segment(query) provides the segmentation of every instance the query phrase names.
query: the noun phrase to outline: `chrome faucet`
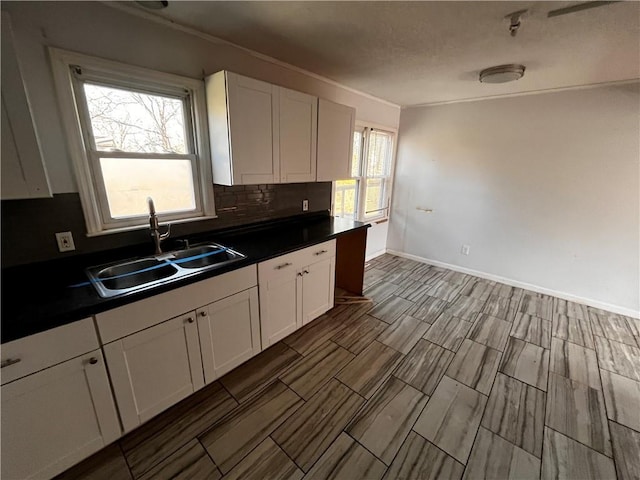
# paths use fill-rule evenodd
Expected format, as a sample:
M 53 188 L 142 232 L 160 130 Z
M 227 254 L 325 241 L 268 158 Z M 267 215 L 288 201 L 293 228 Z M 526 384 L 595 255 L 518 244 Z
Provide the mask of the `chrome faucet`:
M 171 225 L 169 224 L 166 225 L 167 229 L 165 233 L 160 233 L 159 228 L 159 224 L 153 200 L 150 196 L 147 199 L 149 210 L 149 221 L 151 236 L 154 242 L 155 248 L 155 254 L 162 254 L 161 243 L 162 241 L 170 236 L 170 229 Z

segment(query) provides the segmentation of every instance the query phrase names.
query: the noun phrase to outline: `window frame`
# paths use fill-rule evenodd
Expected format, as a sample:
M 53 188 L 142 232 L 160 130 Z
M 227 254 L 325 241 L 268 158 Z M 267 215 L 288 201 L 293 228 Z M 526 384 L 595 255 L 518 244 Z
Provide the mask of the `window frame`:
M 191 160 L 195 206 L 194 210 L 157 214 L 160 221 L 184 222 L 212 218 L 216 218 L 206 116 L 205 85 L 203 81 L 129 65 L 54 48 L 49 48 L 60 109 L 72 161 L 74 168 L 87 229 L 87 237 L 130 230 L 146 228 L 148 220 L 146 215 L 116 218 L 111 216 L 108 204 L 105 185 L 99 163 L 101 158 L 142 158 Z M 185 108 L 185 133 L 188 149 L 187 154 L 161 153 L 112 152 L 99 150 L 92 135 L 91 122 L 83 86 L 84 82 L 145 93 L 180 98 Z M 78 67 L 82 73 L 76 74 Z
M 389 219 L 391 207 L 391 200 L 395 169 L 395 165 L 397 138 L 397 129 L 377 125 L 369 123 L 357 122 L 354 131 L 354 137 L 357 132 L 361 132 L 360 162 L 358 175 L 352 176 L 348 179 L 356 179 L 356 188 L 355 211 L 354 220 L 366 223 L 374 222 L 377 223 L 383 223 Z M 390 150 L 390 170 L 389 175 L 379 176 L 367 176 L 368 165 L 369 133 L 373 131 L 378 131 L 386 134 L 390 134 L 392 138 L 392 142 Z M 367 179 L 372 179 L 379 178 L 383 180 L 383 189 L 386 207 L 381 208 L 377 215 L 367 215 L 366 206 Z M 333 213 L 335 214 L 334 204 L 336 185 L 333 181 L 332 196 L 332 205 Z

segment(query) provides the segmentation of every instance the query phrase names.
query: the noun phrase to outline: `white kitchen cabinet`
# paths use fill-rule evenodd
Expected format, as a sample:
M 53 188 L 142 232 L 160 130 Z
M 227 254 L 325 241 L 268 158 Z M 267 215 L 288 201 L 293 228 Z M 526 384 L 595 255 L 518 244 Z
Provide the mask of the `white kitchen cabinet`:
M 50 478 L 99 450 L 119 437 L 121 432 L 101 351 L 95 350 L 3 385 L 1 390 L 2 402 L 2 460 L 1 464 L 2 478 L 11 479 Z
M 1 107 L 1 190 L 2 199 L 22 199 L 52 196 L 35 128 L 14 45 L 10 20 L 6 12 L 2 12 L 1 45 L 2 50 Z
M 207 384 L 215 380 L 260 352 L 261 348 L 258 296 L 258 289 L 254 287 L 198 309 L 197 318 L 205 380 Z
M 263 262 L 258 265 L 258 280 L 260 292 L 260 310 L 262 347 L 266 348 L 292 333 L 300 327 L 321 315 L 333 307 L 335 279 L 335 239 L 327 242 Z
M 347 179 L 351 177 L 351 166 L 353 151 L 353 140 L 356 113 L 355 108 L 322 99 L 318 100 L 318 131 L 317 154 L 317 181 L 331 181 Z
M 205 385 L 195 312 L 190 312 L 105 345 L 104 350 L 110 375 L 124 430 L 126 433 Z
M 301 279 L 302 287 L 302 324 L 305 325 L 321 315 L 333 307 L 335 282 L 335 256 L 308 265 L 302 271 Z
M 282 183 L 309 182 L 316 182 L 317 128 L 317 97 L 280 87 L 279 92 L 279 141 L 280 179 Z
M 259 265 L 260 312 L 262 345 L 263 349 L 277 342 L 297 330 L 301 325 L 301 301 L 298 294 L 299 290 L 298 285 L 299 271 L 290 256 L 278 257 L 276 264 L 271 261 Z
M 221 71 L 206 78 L 207 111 L 211 142 L 214 183 L 226 185 L 263 184 L 306 182 L 316 181 L 317 129 L 317 97 L 281 87 L 226 71 Z

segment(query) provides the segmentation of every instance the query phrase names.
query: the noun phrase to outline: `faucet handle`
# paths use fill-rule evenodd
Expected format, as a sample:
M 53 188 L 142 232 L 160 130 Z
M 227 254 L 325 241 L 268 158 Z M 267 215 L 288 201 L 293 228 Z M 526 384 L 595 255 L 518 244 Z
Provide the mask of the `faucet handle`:
M 165 225 L 167 229 L 165 233 L 160 234 L 159 237 L 161 239 L 165 239 L 169 237 L 170 235 L 171 228 L 171 224 L 167 224 Z

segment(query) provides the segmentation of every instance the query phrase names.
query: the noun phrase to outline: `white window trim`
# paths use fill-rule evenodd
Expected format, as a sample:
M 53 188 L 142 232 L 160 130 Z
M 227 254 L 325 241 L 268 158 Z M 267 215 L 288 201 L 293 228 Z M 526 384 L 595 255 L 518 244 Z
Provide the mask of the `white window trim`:
M 356 121 L 355 127 L 355 131 L 364 132 L 365 129 L 379 130 L 388 133 L 392 133 L 394 136 L 391 152 L 391 167 L 388 179 L 388 190 L 385 191 L 387 200 L 387 206 L 377 215 L 366 217 L 365 213 L 366 183 L 366 174 L 349 178 L 357 180 L 357 188 L 355 220 L 366 223 L 382 223 L 388 220 L 390 216 L 393 186 L 395 177 L 395 165 L 397 146 L 397 128 L 389 127 L 370 122 Z M 363 137 L 363 144 L 361 147 L 361 160 L 365 158 L 368 147 L 367 137 Z M 335 197 L 335 182 L 332 182 L 332 210 L 334 208 L 333 201 Z M 365 173 L 363 163 L 361 162 L 361 173 Z M 334 210 L 331 214 L 336 214 Z
M 179 87 L 189 91 L 193 111 L 194 149 L 197 160 L 197 175 L 199 182 L 194 182 L 195 193 L 201 203 L 201 208 L 196 216 L 185 218 L 185 214 L 158 214 L 160 221 L 172 220 L 180 223 L 188 221 L 216 218 L 206 113 L 205 87 L 203 81 L 156 71 L 55 48 L 50 47 L 49 51 L 52 63 L 53 73 L 63 125 L 66 134 L 69 151 L 74 168 L 87 229 L 87 237 L 145 228 L 147 224 L 146 218 L 132 226 L 130 222 L 119 222 L 120 226 L 115 227 L 103 220 L 98 199 L 97 185 L 91 171 L 89 156 L 79 119 L 78 106 L 73 88 L 74 78 L 70 68 L 75 65 L 110 76 L 121 76 L 139 84 L 148 83 L 173 89 Z

